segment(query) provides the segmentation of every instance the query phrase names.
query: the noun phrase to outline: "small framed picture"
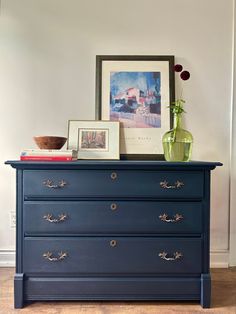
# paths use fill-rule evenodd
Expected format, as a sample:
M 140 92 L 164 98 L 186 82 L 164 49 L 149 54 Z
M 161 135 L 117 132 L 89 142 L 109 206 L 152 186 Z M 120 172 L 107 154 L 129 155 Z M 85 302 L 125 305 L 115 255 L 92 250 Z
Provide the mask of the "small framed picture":
M 119 144 L 119 122 L 103 121 L 92 121 L 68 120 L 68 140 L 67 149 L 74 149 L 78 150 L 78 159 L 120 159 Z

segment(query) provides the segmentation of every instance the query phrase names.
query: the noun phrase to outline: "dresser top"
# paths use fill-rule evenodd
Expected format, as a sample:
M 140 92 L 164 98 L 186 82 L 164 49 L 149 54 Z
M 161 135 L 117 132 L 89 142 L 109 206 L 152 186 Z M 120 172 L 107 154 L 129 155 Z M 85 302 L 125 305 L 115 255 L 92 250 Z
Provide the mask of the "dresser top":
M 146 160 L 82 160 L 67 162 L 59 162 L 47 161 L 49 162 L 41 161 L 24 161 L 14 160 L 12 161 L 6 161 L 5 164 L 8 164 L 17 169 L 56 169 L 60 170 L 81 169 L 133 169 L 156 170 L 166 170 L 170 169 L 181 170 L 195 170 L 202 169 L 213 170 L 217 166 L 222 166 L 223 164 L 219 162 L 196 161 L 184 162 L 174 162 Z

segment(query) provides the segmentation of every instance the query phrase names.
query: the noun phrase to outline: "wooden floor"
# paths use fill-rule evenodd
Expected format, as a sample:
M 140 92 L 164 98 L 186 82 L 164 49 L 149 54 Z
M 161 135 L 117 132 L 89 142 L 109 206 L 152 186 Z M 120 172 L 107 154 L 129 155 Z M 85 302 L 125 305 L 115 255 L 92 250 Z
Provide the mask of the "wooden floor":
M 127 314 L 171 314 L 176 313 L 180 314 L 195 313 L 212 313 L 219 314 L 224 313 L 231 314 L 236 314 L 236 267 L 228 269 L 212 269 L 212 307 L 209 309 L 202 309 L 200 305 L 196 302 L 104 302 L 35 302 L 20 310 L 13 310 L 13 284 L 14 268 L 0 268 L 0 314 L 7 314 L 20 312 L 24 313 L 45 314 Z

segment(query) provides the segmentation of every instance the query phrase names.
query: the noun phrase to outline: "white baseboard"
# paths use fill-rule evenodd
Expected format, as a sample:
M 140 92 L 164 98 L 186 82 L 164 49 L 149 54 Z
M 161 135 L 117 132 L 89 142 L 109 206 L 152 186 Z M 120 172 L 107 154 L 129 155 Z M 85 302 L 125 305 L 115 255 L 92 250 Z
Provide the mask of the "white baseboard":
M 210 264 L 211 268 L 228 268 L 229 266 L 229 253 L 227 250 L 221 251 L 215 251 L 211 252 L 210 257 Z M 0 267 L 15 267 L 15 251 L 13 250 L 0 250 Z
M 220 250 L 218 251 L 212 251 L 210 254 L 210 267 L 213 268 L 228 268 L 229 266 L 229 251 L 227 250 Z
M 15 250 L 0 250 L 0 267 L 15 267 Z

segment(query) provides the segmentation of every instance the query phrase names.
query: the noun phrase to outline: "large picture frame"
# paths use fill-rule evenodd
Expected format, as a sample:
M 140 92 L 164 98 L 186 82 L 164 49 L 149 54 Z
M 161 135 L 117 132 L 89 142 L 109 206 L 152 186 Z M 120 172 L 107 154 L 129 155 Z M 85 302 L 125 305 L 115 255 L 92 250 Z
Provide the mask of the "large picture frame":
M 171 128 L 173 119 L 169 106 L 175 99 L 174 68 L 174 56 L 149 56 L 105 55 L 98 55 L 96 58 L 96 120 L 104 120 L 119 121 L 121 126 L 120 135 L 120 149 L 121 159 L 163 159 L 162 138 L 163 134 Z
M 118 121 L 102 121 L 80 120 L 68 120 L 68 134 L 67 149 L 73 149 L 78 151 L 78 159 L 120 159 L 119 144 L 119 138 L 120 126 Z

